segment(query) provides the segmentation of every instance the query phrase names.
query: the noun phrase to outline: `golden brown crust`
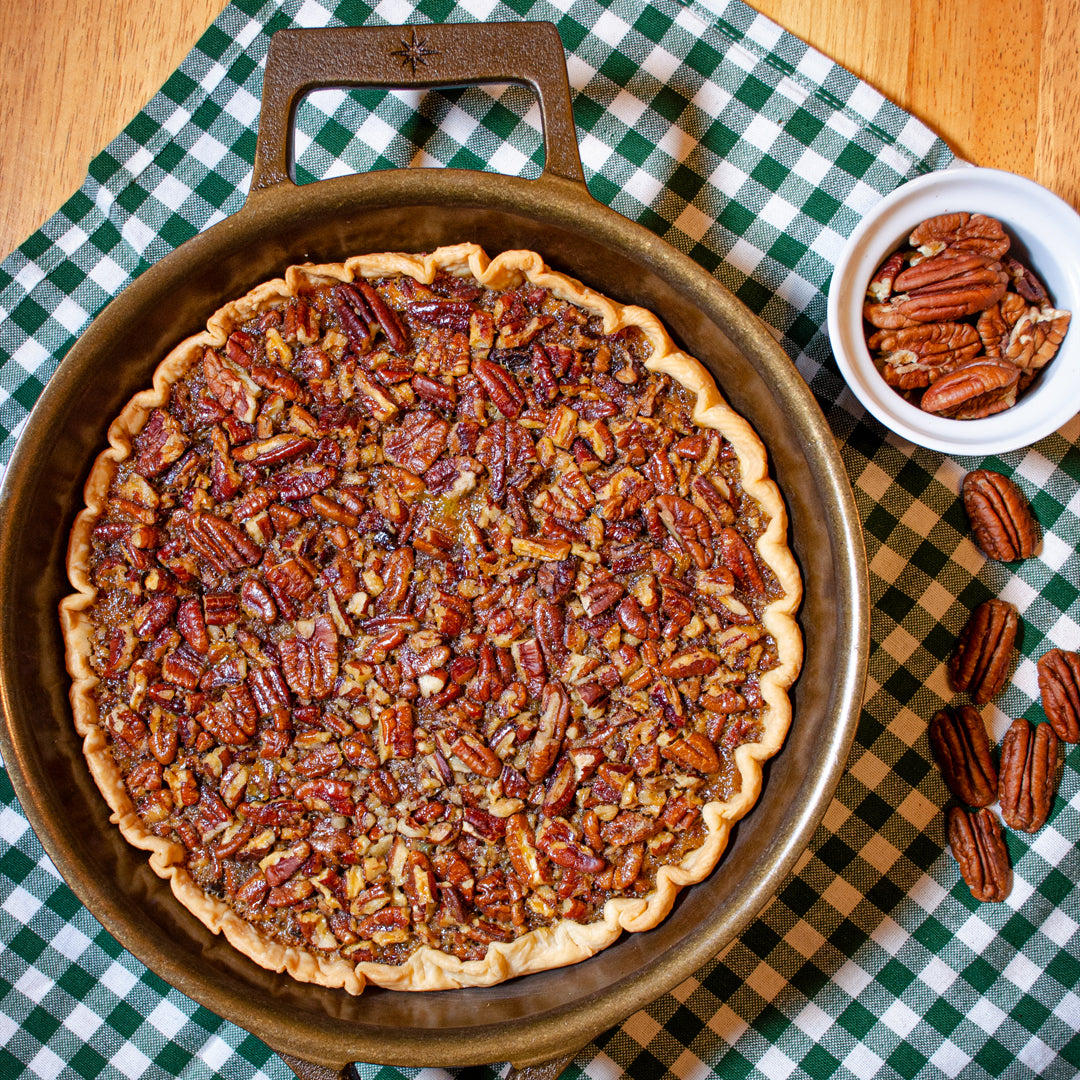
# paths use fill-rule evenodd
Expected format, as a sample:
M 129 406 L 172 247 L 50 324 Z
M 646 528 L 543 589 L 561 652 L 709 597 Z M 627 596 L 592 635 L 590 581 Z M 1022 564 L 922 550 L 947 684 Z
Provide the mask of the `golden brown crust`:
M 729 407 L 701 363 L 677 349 L 657 318 L 642 308 L 621 305 L 548 268 L 534 251 L 507 251 L 491 260 L 477 245 L 461 244 L 421 256 L 393 253 L 356 256 L 337 264 L 293 266 L 279 279 L 265 283 L 215 312 L 202 332 L 182 342 L 157 366 L 151 389 L 136 394 L 109 428 L 109 446 L 95 461 L 85 487 L 85 509 L 77 516 L 68 548 L 68 574 L 75 591 L 60 606 L 75 725 L 92 774 L 126 840 L 149 853 L 152 870 L 169 881 L 176 898 L 215 933 L 223 933 L 236 948 L 262 966 L 307 981 L 359 994 L 368 982 L 388 988 L 417 991 L 492 985 L 514 976 L 575 963 L 610 945 L 623 932 L 651 929 L 666 917 L 680 888 L 698 882 L 713 870 L 725 849 L 731 826 L 749 811 L 761 793 L 762 763 L 779 751 L 791 722 L 790 689 L 802 665 L 802 639 L 794 616 L 801 600 L 801 579 L 787 541 L 787 514 L 779 490 L 768 474 L 766 450 L 748 422 Z M 582 925 L 567 918 L 506 943 L 492 942 L 484 959 L 465 961 L 424 945 L 399 966 L 327 959 L 308 951 L 268 941 L 223 902 L 207 895 L 184 869 L 184 846 L 151 834 L 137 815 L 107 743 L 93 694 L 98 680 L 90 665 L 90 622 L 87 610 L 96 596 L 88 575 L 91 531 L 103 512 L 108 486 L 152 409 L 166 405 L 170 388 L 202 355 L 205 347 L 222 347 L 231 332 L 258 311 L 326 282 L 405 275 L 429 285 L 439 271 L 460 276 L 469 275 L 491 290 L 510 288 L 525 280 L 603 318 L 605 333 L 636 325 L 653 346 L 646 367 L 670 376 L 697 397 L 692 418 L 700 426 L 717 430 L 736 448 L 744 490 L 762 506 L 770 521 L 757 543 L 759 555 L 778 580 L 783 595 L 766 606 L 762 622 L 777 644 L 778 664 L 760 678 L 763 708 L 761 741 L 740 745 L 734 755 L 741 779 L 737 794 L 726 802 L 711 802 L 702 809 L 707 838 L 677 865 L 660 867 L 655 889 L 644 898 L 614 898 L 606 903 L 601 921 Z

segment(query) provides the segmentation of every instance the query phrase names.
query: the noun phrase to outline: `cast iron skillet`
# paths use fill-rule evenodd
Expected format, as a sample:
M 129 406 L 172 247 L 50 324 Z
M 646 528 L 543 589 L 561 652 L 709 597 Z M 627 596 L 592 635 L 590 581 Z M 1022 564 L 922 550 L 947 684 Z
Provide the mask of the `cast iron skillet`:
M 48 854 L 78 897 L 120 942 L 171 985 L 285 1053 L 336 1068 L 355 1060 L 404 1066 L 539 1062 L 576 1049 L 693 973 L 738 934 L 771 897 L 806 845 L 829 803 L 846 761 L 861 703 L 868 644 L 868 586 L 860 527 L 849 484 L 830 432 L 803 380 L 762 324 L 700 267 L 649 232 L 594 201 L 583 183 L 561 44 L 553 25 L 520 23 L 282 32 L 270 44 L 253 187 L 244 208 L 152 266 L 106 309 L 71 350 L 34 408 L 0 490 L 0 688 L 5 719 L 0 746 L 21 804 Z M 682 895 L 670 917 L 652 932 L 629 936 L 571 970 L 533 974 L 493 988 L 412 994 L 370 988 L 358 999 L 262 970 L 196 923 L 120 835 L 86 770 L 72 726 L 56 607 L 69 588 L 63 570 L 67 537 L 90 463 L 104 443 L 107 425 L 173 344 L 199 328 L 218 305 L 297 262 L 336 260 L 361 251 L 424 250 L 463 240 L 476 240 L 491 253 L 525 246 L 609 296 L 657 311 L 682 345 L 710 368 L 727 398 L 760 431 L 790 511 L 792 539 L 807 593 L 800 618 L 807 642 L 806 666 L 795 690 L 795 721 L 782 753 L 769 765 L 760 803 L 737 828 L 717 872 Z M 509 82 L 533 88 L 542 109 L 546 165 L 536 181 L 457 170 L 399 170 L 344 177 L 297 188 L 289 178 L 292 116 L 299 97 L 317 86 L 427 87 Z

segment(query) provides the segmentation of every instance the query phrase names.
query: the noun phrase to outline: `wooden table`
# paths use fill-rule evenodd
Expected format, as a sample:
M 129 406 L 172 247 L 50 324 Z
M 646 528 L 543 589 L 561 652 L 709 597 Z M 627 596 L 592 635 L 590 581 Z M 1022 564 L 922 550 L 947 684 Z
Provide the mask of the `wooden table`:
M 1080 0 L 846 0 L 757 0 L 753 6 L 864 79 L 935 129 L 959 154 L 979 164 L 1008 169 L 1037 180 L 1080 209 Z M 81 184 L 89 162 L 144 105 L 224 6 L 223 0 L 36 0 L 32 3 L 0 0 L 0 256 L 6 255 L 41 225 Z

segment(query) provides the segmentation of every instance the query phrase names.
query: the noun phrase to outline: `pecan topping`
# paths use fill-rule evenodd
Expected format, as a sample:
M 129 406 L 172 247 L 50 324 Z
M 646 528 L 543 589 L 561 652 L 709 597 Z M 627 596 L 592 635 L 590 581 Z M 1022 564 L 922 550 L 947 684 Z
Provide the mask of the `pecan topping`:
M 156 408 L 152 413 L 145 427 L 135 441 L 136 452 L 135 467 L 136 471 L 147 478 L 159 475 L 182 456 L 189 444 L 178 421 L 168 413 Z
M 431 467 L 446 447 L 450 426 L 445 420 L 430 412 L 416 411 L 408 414 L 402 424 L 387 434 L 383 445 L 388 458 L 414 474 L 421 474 Z
M 189 521 L 188 541 L 193 551 L 200 555 L 220 574 L 225 575 L 256 564 L 262 559 L 262 550 L 250 537 L 231 522 L 210 513 L 195 513 Z
M 281 639 L 278 646 L 281 654 L 283 674 L 290 689 L 300 697 L 317 699 L 327 697 L 332 693 L 338 672 L 338 636 L 332 620 L 325 616 L 319 616 L 315 621 L 311 634 L 306 638 L 299 635 Z
M 491 941 L 507 942 L 567 919 L 596 924 L 611 897 L 642 898 L 707 839 L 712 820 L 701 811 L 739 795 L 738 747 L 767 735 L 769 715 L 760 680 L 781 658 L 764 616 L 781 588 L 757 547 L 769 517 L 744 484 L 738 456 L 718 432 L 695 427 L 693 394 L 646 364 L 656 345 L 634 324 L 606 333 L 603 317 L 530 283 L 494 292 L 457 273 L 433 278 L 323 279 L 228 328 L 224 348 L 203 350 L 147 422 L 111 485 L 93 532 L 92 656 L 105 738 L 146 830 L 178 844 L 198 885 L 272 939 L 332 960 L 400 965 L 425 946 L 469 962 L 483 959 Z
M 535 783 L 547 775 L 558 756 L 570 714 L 570 703 L 565 689 L 560 682 L 549 682 L 543 687 L 539 724 L 528 759 L 526 775 L 530 782 Z
M 953 686 L 958 690 L 969 692 L 975 704 L 985 704 L 998 694 L 1004 685 L 1013 661 L 1019 624 L 1016 609 L 1004 601 L 992 598 L 977 607 L 962 630 L 949 666 L 949 673 Z
M 713 557 L 711 530 L 707 519 L 702 511 L 692 503 L 673 495 L 659 495 L 655 500 L 661 522 L 689 553 L 699 568 L 706 569 L 712 564 Z
M 1044 711 L 1057 737 L 1068 744 L 1080 741 L 1080 654 L 1055 648 L 1043 655 L 1037 663 L 1038 681 Z
M 513 375 L 503 367 L 485 359 L 475 359 L 472 366 L 473 373 L 480 382 L 492 403 L 509 420 L 513 420 L 520 416 L 525 404 L 525 397 Z
M 539 470 L 534 442 L 528 431 L 520 426 L 504 420 L 498 420 L 484 428 L 476 443 L 475 456 L 487 468 L 492 496 L 500 503 L 504 500 L 508 488 L 523 489 Z
M 981 469 L 968 473 L 964 480 L 962 490 L 963 503 L 972 526 L 975 542 L 989 558 L 1009 562 L 1033 556 L 1038 546 L 1039 535 L 1031 510 L 1019 489 L 1009 478 L 989 470 Z
M 985 808 L 968 811 L 960 807 L 951 807 L 947 813 L 947 834 L 950 847 L 973 897 L 983 901 L 1003 901 L 1008 897 L 1012 886 L 1012 872 L 998 820 L 991 811 Z
M 1002 742 L 999 795 L 1003 819 L 1009 827 L 1028 832 L 1037 832 L 1046 821 L 1052 807 L 1057 786 L 1058 738 L 1050 724 L 1039 724 L 1033 728 L 1024 718 L 1017 718 L 1007 731 Z
M 250 424 L 254 422 L 261 390 L 243 369 L 233 362 L 223 357 L 213 349 L 207 348 L 204 353 L 203 370 L 207 387 L 216 400 L 242 422 Z
M 946 784 L 953 795 L 969 806 L 980 807 L 991 805 L 997 796 L 998 775 L 992 760 L 989 741 L 983 721 L 976 709 L 967 705 L 962 705 L 954 710 L 944 710 L 936 714 L 929 726 L 928 732 L 932 751 Z

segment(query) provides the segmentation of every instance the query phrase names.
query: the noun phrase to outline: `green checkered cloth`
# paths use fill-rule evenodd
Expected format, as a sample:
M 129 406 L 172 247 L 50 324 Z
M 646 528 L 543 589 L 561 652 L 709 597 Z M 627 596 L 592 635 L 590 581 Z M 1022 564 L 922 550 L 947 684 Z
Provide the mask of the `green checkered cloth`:
M 284 27 L 523 19 L 554 21 L 566 47 L 582 160 L 591 193 L 695 258 L 772 326 L 816 395 L 842 450 L 865 526 L 874 603 L 868 692 L 849 767 L 807 853 L 773 899 L 740 938 L 684 983 L 581 1051 L 568 1077 L 702 1080 L 706 1078 L 1073 1077 L 1080 1071 L 1080 908 L 1076 896 L 1080 752 L 1070 749 L 1051 821 L 1034 836 L 1007 835 L 1017 880 L 1008 903 L 978 905 L 960 880 L 942 839 L 945 789 L 930 761 L 925 720 L 951 699 L 943 671 L 956 634 L 977 602 L 997 594 L 1017 606 L 1024 624 L 1020 669 L 989 719 L 997 738 L 1015 715 L 1041 720 L 1034 662 L 1049 646 L 1078 646 L 1080 426 L 1075 421 L 1033 448 L 984 463 L 1012 475 L 1031 500 L 1046 535 L 1042 555 L 1013 568 L 987 561 L 973 548 L 956 494 L 964 471 L 981 462 L 949 460 L 888 437 L 845 390 L 824 335 L 825 289 L 845 238 L 880 197 L 913 176 L 950 165 L 952 154 L 932 133 L 866 85 L 737 0 L 380 0 L 239 0 L 227 8 L 153 100 L 93 163 L 82 189 L 0 266 L 0 462 L 8 459 L 25 416 L 74 339 L 105 304 L 148 265 L 242 205 L 251 173 L 268 34 Z M 107 935 L 55 874 L 0 772 L 0 1078 L 290 1078 L 285 1065 L 260 1042 L 170 988 Z M 320 91 L 306 100 L 297 119 L 300 181 L 380 168 L 438 164 L 536 176 L 542 156 L 538 112 L 525 91 L 512 87 L 433 94 Z M 363 1066 L 367 1080 L 447 1077 L 445 1070 Z

